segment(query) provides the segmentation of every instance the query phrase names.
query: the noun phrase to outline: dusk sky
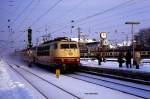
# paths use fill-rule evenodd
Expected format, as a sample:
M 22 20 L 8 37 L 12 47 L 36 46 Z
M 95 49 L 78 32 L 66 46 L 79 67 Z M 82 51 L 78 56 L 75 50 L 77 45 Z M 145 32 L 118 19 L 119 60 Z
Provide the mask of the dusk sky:
M 143 28 L 147 28 L 150 27 L 150 14 L 149 16 L 150 10 L 150 0 L 1 0 L 0 7 L 0 34 L 1 32 L 0 40 L 13 40 L 18 44 L 17 42 L 20 42 L 24 40 L 27 40 L 27 31 L 28 27 L 31 27 L 33 31 L 33 41 L 35 42 L 36 38 L 38 38 L 43 35 L 50 33 L 52 37 L 64 36 L 73 37 L 77 37 L 77 27 L 80 27 L 82 32 L 88 36 L 85 37 L 93 39 L 94 38 L 99 39 L 99 32 L 108 32 L 108 39 L 110 40 L 114 40 L 121 41 L 125 40 L 127 36 L 131 39 L 131 25 L 126 25 L 125 22 L 130 21 L 135 21 L 140 22 L 140 24 L 134 26 L 134 32 L 136 32 Z M 72 24 L 74 27 L 71 34 L 71 28 Z M 10 31 L 8 28 L 9 25 L 12 30 Z M 75 20 L 72 23 L 71 20 Z M 7 21 L 10 20 L 9 22 Z

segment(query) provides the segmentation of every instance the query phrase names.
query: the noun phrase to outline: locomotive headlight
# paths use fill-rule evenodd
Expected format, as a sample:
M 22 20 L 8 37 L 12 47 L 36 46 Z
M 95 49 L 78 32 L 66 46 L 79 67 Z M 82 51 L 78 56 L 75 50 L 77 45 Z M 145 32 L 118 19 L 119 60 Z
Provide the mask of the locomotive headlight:
M 79 61 L 79 59 L 76 60 Z
M 62 57 L 61 61 L 64 62 L 64 59 Z

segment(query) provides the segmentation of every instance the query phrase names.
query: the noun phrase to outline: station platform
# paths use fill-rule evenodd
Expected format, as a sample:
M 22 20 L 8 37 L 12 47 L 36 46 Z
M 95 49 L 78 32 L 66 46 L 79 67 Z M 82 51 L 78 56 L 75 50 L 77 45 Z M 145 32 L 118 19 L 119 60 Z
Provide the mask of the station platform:
M 150 85 L 150 64 L 140 64 L 140 68 L 138 69 L 135 68 L 135 66 L 132 66 L 132 68 L 126 68 L 126 67 L 125 63 L 124 63 L 122 68 L 119 68 L 119 66 L 118 62 L 112 61 L 108 61 L 104 62 L 103 61 L 101 65 L 98 65 L 98 61 L 96 60 L 87 60 L 81 59 L 81 64 L 80 69 L 85 71 L 86 72 L 100 75 L 104 76 L 108 76 L 119 79 L 123 79 L 136 82 L 139 83 L 147 84 Z

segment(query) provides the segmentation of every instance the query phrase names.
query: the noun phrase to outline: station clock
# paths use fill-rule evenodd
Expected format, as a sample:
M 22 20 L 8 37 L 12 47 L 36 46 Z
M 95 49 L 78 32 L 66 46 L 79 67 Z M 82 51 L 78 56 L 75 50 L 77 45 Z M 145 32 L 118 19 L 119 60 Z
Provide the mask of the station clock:
M 100 36 L 102 39 L 106 39 L 107 37 L 107 33 L 106 32 L 102 32 L 101 31 Z

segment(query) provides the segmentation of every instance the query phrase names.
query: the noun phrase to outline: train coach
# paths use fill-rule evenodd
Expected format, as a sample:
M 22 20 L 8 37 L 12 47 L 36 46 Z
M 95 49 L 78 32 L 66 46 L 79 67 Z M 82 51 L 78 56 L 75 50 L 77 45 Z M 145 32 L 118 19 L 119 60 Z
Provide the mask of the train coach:
M 53 68 L 58 68 L 56 67 L 62 68 L 60 69 L 64 71 L 70 69 L 74 70 L 74 69 L 78 68 L 78 67 L 80 63 L 80 52 L 79 47 L 77 42 L 73 41 L 70 39 L 66 37 L 60 37 L 53 40 L 45 42 L 39 45 L 40 46 L 32 47 L 32 48 L 21 51 L 22 56 L 24 60 L 29 62 L 30 63 L 36 63 L 45 65 L 49 66 Z

